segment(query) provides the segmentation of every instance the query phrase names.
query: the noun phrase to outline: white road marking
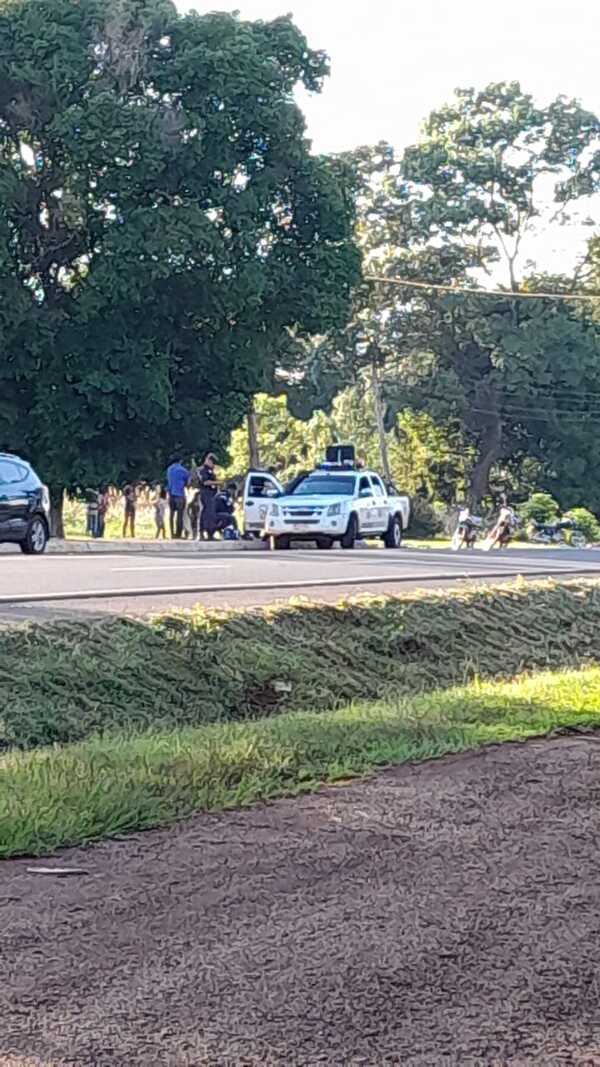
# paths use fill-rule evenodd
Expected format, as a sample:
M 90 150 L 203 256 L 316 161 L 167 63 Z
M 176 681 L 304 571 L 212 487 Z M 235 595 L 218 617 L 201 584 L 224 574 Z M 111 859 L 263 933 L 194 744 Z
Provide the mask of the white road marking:
M 120 567 L 112 567 L 110 571 L 117 573 L 151 571 L 157 571 L 162 572 L 167 570 L 186 569 L 207 569 L 211 570 L 218 569 L 230 569 L 231 564 L 207 564 L 191 562 L 189 563 L 158 563 L 151 565 Z

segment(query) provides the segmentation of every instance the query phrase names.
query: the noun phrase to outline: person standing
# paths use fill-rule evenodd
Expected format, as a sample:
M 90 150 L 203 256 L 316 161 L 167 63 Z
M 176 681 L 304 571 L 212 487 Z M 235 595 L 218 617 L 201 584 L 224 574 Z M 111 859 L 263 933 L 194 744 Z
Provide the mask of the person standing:
M 103 538 L 105 533 L 106 514 L 107 514 L 109 503 L 109 498 L 108 491 L 106 486 L 102 486 L 98 498 L 98 510 L 97 529 L 96 534 L 98 538 Z
M 134 485 L 126 485 L 124 491 L 124 518 L 122 535 L 125 539 L 129 530 L 131 538 L 135 538 L 136 502 L 136 491 Z
M 218 487 L 215 472 L 216 459 L 212 453 L 207 453 L 203 463 L 198 472 L 200 484 L 200 497 L 202 508 L 200 519 L 200 537 L 213 540 L 217 528 L 216 499 Z
M 155 513 L 156 535 L 157 540 L 161 538 L 166 539 L 166 522 L 167 500 L 167 489 L 161 488 L 159 495 L 155 503 Z
M 86 494 L 87 498 L 86 511 L 86 531 L 88 536 L 95 538 L 98 536 L 98 511 L 99 495 L 96 490 L 88 489 Z
M 170 523 L 171 537 L 179 540 L 182 536 L 184 524 L 184 515 L 186 507 L 186 495 L 185 491 L 189 481 L 190 473 L 182 463 L 180 457 L 176 457 L 167 469 L 167 485 L 169 497 Z

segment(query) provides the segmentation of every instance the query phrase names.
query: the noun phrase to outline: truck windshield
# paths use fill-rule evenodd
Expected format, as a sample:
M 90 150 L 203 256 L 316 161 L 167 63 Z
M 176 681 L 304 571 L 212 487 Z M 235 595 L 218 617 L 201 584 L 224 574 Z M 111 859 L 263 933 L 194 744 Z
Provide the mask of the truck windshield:
M 354 493 L 355 483 L 355 479 L 351 477 L 337 476 L 330 476 L 311 476 L 302 481 L 298 487 L 294 491 L 293 495 L 297 496 L 328 495 L 352 496 Z

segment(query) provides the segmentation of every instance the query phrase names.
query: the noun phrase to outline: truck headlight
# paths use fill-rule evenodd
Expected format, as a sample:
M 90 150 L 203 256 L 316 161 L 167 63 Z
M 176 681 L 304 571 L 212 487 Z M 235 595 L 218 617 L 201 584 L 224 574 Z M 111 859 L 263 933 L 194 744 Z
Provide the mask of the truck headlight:
M 272 504 L 270 508 L 270 516 L 273 517 L 278 517 L 279 515 L 279 506 L 276 504 Z
M 329 517 L 340 515 L 341 511 L 341 503 L 336 503 L 329 506 L 327 513 Z

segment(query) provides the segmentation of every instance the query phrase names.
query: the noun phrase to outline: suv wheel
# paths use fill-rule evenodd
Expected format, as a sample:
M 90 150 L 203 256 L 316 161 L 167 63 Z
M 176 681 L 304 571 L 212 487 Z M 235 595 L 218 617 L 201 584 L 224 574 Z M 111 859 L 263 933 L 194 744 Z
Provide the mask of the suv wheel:
M 385 547 L 391 549 L 400 548 L 402 543 L 402 524 L 400 518 L 396 515 L 390 519 L 388 530 L 384 538 Z
M 358 535 L 358 525 L 356 515 L 352 514 L 349 520 L 348 527 L 345 534 L 341 538 L 340 544 L 343 549 L 353 549 Z
M 21 551 L 25 554 L 41 555 L 45 551 L 48 541 L 48 531 L 44 520 L 37 516 L 30 521 L 25 540 L 20 543 Z

